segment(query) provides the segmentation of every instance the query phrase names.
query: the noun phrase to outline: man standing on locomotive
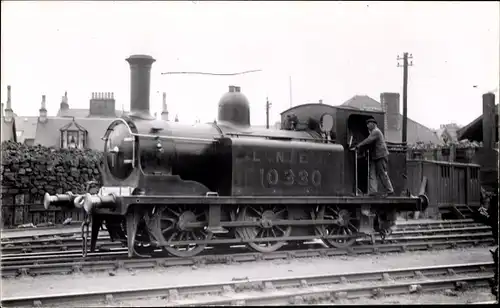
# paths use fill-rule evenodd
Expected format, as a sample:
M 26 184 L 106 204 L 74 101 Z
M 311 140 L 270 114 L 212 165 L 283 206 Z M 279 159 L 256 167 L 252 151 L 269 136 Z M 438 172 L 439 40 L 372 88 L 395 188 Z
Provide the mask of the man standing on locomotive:
M 389 152 L 383 134 L 377 126 L 377 122 L 372 117 L 366 121 L 370 135 L 364 140 L 355 146 L 356 150 L 364 146 L 370 146 L 370 160 L 371 158 L 369 177 L 369 195 L 373 196 L 378 194 L 378 181 L 379 179 L 385 190 L 381 195 L 392 195 L 394 192 L 392 184 L 388 175 L 387 167 Z

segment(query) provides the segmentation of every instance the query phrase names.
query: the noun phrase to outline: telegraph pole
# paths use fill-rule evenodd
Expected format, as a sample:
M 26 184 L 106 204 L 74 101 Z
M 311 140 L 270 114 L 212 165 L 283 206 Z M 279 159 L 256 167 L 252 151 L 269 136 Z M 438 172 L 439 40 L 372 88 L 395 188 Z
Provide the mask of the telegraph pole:
M 413 63 L 411 59 L 413 59 L 412 54 L 407 54 L 409 53 L 405 52 L 402 58 L 398 55 L 397 59 L 398 61 L 397 67 L 403 67 L 403 111 L 402 138 L 402 142 L 405 143 L 407 142 L 407 96 L 408 74 L 408 67 L 413 65 Z M 398 60 L 403 60 L 403 64 L 401 65 Z
M 269 112 L 270 108 L 272 105 L 269 101 L 267 97 L 266 98 L 266 128 L 269 129 Z

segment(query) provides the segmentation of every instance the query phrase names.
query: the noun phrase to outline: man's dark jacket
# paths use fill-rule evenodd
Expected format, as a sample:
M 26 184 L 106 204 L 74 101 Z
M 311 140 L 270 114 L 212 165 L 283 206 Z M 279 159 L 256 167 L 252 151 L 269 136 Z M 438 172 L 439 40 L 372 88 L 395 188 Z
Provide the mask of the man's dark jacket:
M 370 133 L 370 135 L 364 140 L 358 144 L 358 147 L 362 147 L 368 145 L 372 145 L 370 149 L 372 158 L 374 160 L 389 156 L 389 151 L 388 151 L 384 136 L 378 127 L 375 127 Z

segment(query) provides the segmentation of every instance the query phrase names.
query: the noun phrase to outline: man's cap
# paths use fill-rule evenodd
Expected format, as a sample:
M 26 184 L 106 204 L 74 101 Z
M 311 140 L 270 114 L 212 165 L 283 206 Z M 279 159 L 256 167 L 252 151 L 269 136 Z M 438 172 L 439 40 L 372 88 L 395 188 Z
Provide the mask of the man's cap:
M 367 120 L 366 121 L 367 124 L 371 122 L 372 123 L 377 124 L 377 122 L 374 118 L 370 118 Z

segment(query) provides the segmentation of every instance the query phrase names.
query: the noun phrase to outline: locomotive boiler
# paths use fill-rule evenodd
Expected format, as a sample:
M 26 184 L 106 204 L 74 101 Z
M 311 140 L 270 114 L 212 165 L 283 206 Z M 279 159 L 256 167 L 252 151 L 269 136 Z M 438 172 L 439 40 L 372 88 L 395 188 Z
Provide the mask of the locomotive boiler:
M 427 206 L 427 198 L 422 194 L 415 198 L 401 186 L 398 197 L 376 198 L 365 196 L 363 186 L 368 175 L 366 167 L 355 153 L 347 149 L 353 140 L 359 140 L 369 134 L 364 124 L 367 117 L 379 117 L 383 114 L 323 105 L 319 107 L 307 105 L 286 112 L 282 130 L 259 130 L 251 127 L 249 102 L 238 87 L 231 86 L 219 101 L 217 123 L 188 125 L 154 119 L 149 111 L 150 75 L 154 59 L 146 55 L 135 55 L 127 58 L 131 71 L 131 113 L 114 121 L 104 134 L 105 143 L 102 176 L 103 185 L 97 194 L 74 195 L 70 192 L 53 196 L 45 194 L 44 206 L 75 206 L 84 210 L 91 225 L 90 251 L 95 250 L 98 232 L 102 225 L 106 226 L 112 240 L 122 241 L 128 248 L 130 257 L 147 255 L 157 248 L 179 257 L 190 257 L 202 252 L 206 246 L 245 244 L 251 249 L 261 252 L 273 252 L 288 243 L 320 239 L 332 247 L 349 247 L 358 237 L 380 233 L 385 234 L 395 219 L 395 213 L 402 211 L 423 211 Z M 84 254 L 88 238 L 84 235 Z M 405 175 L 401 167 L 396 173 Z

